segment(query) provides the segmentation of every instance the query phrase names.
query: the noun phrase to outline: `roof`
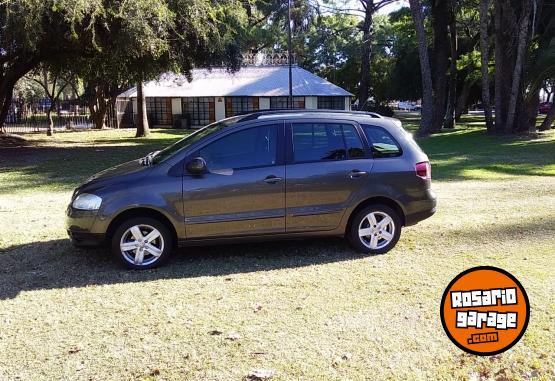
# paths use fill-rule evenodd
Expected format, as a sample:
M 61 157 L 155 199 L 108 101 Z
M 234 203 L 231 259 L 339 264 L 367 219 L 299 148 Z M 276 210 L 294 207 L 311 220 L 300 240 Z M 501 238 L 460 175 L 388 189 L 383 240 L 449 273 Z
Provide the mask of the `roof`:
M 234 73 L 222 68 L 206 69 L 192 69 L 193 80 L 189 83 L 184 75 L 169 73 L 162 74 L 158 79 L 145 83 L 144 90 L 146 97 L 193 97 L 216 96 L 256 96 L 260 97 L 281 96 L 288 96 L 289 92 L 288 81 L 288 66 L 247 66 Z M 353 96 L 349 92 L 297 66 L 292 66 L 293 96 Z M 137 97 L 136 86 L 119 95 L 119 97 Z

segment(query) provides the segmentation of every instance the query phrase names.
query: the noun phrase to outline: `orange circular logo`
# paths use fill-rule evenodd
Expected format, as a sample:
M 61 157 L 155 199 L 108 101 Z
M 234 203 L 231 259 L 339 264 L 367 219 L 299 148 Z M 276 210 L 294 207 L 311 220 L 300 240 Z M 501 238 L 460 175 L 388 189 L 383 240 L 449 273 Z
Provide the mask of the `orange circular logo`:
M 530 310 L 528 296 L 519 281 L 512 275 L 506 271 L 495 267 L 482 266 L 469 269 L 456 276 L 450 283 L 443 294 L 440 313 L 443 326 L 449 338 L 460 348 L 468 353 L 484 356 L 494 355 L 506 351 L 518 342 L 523 335 L 528 325 Z

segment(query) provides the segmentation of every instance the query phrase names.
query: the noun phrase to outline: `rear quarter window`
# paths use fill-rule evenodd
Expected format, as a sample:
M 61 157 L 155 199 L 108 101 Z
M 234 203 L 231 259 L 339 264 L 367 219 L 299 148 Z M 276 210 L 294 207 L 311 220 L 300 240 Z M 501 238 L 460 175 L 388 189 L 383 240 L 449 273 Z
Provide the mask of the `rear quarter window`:
M 393 136 L 385 129 L 381 127 L 363 124 L 361 126 L 367 138 L 374 158 L 378 158 L 397 157 L 402 155 L 402 151 L 400 146 Z

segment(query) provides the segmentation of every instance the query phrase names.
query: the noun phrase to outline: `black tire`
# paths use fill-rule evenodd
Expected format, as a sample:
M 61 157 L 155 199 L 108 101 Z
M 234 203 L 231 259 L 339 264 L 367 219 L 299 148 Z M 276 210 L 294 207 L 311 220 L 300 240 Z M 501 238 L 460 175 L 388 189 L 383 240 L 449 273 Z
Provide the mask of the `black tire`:
M 388 206 L 379 204 L 367 206 L 358 211 L 353 217 L 346 233 L 346 237 L 352 247 L 358 252 L 369 254 L 379 254 L 386 253 L 394 247 L 398 241 L 401 233 L 402 224 L 400 216 L 395 210 Z M 377 240 L 383 244 L 383 246 L 377 245 L 377 248 L 369 248 L 371 238 L 365 237 L 361 237 L 359 234 L 359 227 L 361 227 L 361 222 L 363 228 L 372 228 L 366 218 L 370 213 L 376 213 L 380 218 L 383 214 L 389 216 L 392 220 L 393 228 L 392 232 L 386 231 L 384 233 L 391 233 L 392 239 L 386 244 L 386 240 L 377 233 Z M 377 220 L 378 224 L 381 220 Z
M 124 266 L 130 269 L 148 269 L 157 267 L 164 263 L 169 257 L 174 246 L 174 241 L 173 236 L 167 226 L 158 220 L 150 217 L 135 217 L 124 221 L 116 228 L 111 239 L 111 251 L 114 257 Z M 120 248 L 120 244 L 124 235 L 125 235 L 124 241 L 133 234 L 127 231 L 134 226 L 138 226 L 143 235 L 147 235 L 151 232 L 150 227 L 155 229 L 160 233 L 160 237 L 152 241 L 155 249 L 161 249 L 161 254 L 158 256 L 151 254 L 145 248 L 145 258 L 143 264 L 138 264 L 131 262 L 136 252 L 135 250 L 129 250 L 124 253 Z M 134 243 L 134 238 L 127 242 Z

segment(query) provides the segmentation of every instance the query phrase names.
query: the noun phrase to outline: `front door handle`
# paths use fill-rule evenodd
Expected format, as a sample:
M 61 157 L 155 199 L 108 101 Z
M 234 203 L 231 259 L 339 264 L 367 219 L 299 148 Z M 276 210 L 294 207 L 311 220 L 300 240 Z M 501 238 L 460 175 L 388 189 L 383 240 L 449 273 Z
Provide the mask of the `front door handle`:
M 278 177 L 274 175 L 269 175 L 264 179 L 264 183 L 265 182 L 269 184 L 274 184 L 279 182 L 283 180 L 281 177 Z
M 349 172 L 348 175 L 351 178 L 357 178 L 365 176 L 369 175 L 367 174 L 369 173 L 365 171 L 361 171 L 357 169 L 356 169 Z

